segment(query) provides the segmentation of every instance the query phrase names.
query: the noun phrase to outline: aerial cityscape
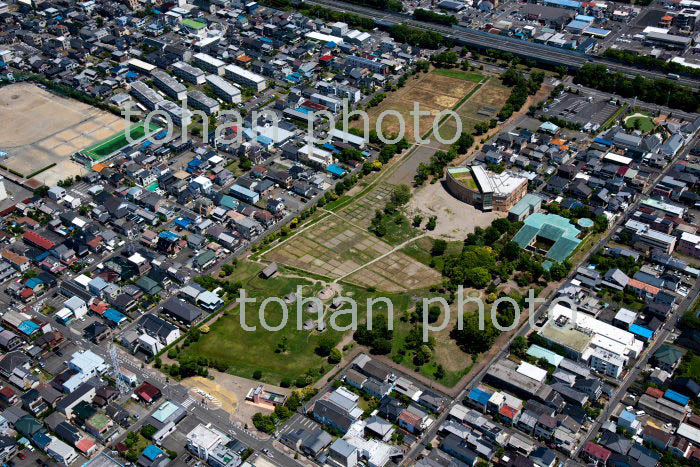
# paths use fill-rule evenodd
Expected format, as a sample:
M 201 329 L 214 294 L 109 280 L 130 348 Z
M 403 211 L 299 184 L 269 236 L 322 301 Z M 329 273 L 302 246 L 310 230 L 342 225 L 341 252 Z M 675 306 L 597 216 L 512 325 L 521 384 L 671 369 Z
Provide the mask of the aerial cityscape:
M 1 0 L 0 9 L 0 466 L 141 467 L 399 467 L 676 467 L 700 463 L 700 0 L 579 1 L 575 0 L 85 0 Z

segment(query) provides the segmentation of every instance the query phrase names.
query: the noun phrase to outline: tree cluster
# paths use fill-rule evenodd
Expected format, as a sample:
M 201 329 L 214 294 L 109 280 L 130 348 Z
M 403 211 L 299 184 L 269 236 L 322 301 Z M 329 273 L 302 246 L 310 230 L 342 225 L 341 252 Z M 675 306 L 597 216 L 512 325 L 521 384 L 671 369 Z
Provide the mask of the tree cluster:
M 416 20 L 421 21 L 428 22 L 450 26 L 459 22 L 456 17 L 451 15 L 441 14 L 433 11 L 427 10 L 421 8 L 417 8 L 414 12 L 413 15 Z
M 636 75 L 633 79 L 620 72 L 611 72 L 603 65 L 594 65 L 586 62 L 578 71 L 574 79 L 575 83 L 609 93 L 618 94 L 625 98 L 636 97 L 643 101 L 679 109 L 688 112 L 696 112 L 700 106 L 700 96 L 697 91 L 666 79 L 651 79 Z

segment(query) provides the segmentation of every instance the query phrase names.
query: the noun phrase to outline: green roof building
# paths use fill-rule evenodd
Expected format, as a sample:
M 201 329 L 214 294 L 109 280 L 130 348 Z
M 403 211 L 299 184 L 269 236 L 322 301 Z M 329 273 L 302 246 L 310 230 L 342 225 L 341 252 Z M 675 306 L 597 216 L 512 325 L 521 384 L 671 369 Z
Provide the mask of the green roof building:
M 516 234 L 513 239 L 521 248 L 531 250 L 559 263 L 565 261 L 574 251 L 581 241 L 578 237 L 580 231 L 566 218 L 558 215 L 541 213 L 535 213 L 526 218 L 523 226 Z
M 653 359 L 660 368 L 670 373 L 672 373 L 678 365 L 685 354 L 684 350 L 677 347 L 666 344 L 662 344 L 659 348 L 653 355 Z

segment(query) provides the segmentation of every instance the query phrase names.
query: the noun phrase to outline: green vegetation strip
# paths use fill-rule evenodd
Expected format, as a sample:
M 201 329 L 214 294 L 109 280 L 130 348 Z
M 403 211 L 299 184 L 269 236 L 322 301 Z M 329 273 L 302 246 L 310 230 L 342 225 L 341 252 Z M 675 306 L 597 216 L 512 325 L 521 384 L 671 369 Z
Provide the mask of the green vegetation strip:
M 475 72 L 469 72 L 456 69 L 443 68 L 440 68 L 433 70 L 433 73 L 443 76 L 469 81 L 473 82 L 478 83 L 482 81 L 484 77 L 481 73 Z

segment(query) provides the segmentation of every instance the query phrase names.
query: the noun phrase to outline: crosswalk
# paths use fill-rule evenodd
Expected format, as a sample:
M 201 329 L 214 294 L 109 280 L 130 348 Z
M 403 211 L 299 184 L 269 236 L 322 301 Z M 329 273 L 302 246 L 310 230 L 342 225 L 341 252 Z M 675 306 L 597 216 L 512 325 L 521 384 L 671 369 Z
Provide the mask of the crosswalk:
M 190 397 L 188 397 L 182 404 L 183 407 L 187 408 L 191 406 L 195 401 Z

